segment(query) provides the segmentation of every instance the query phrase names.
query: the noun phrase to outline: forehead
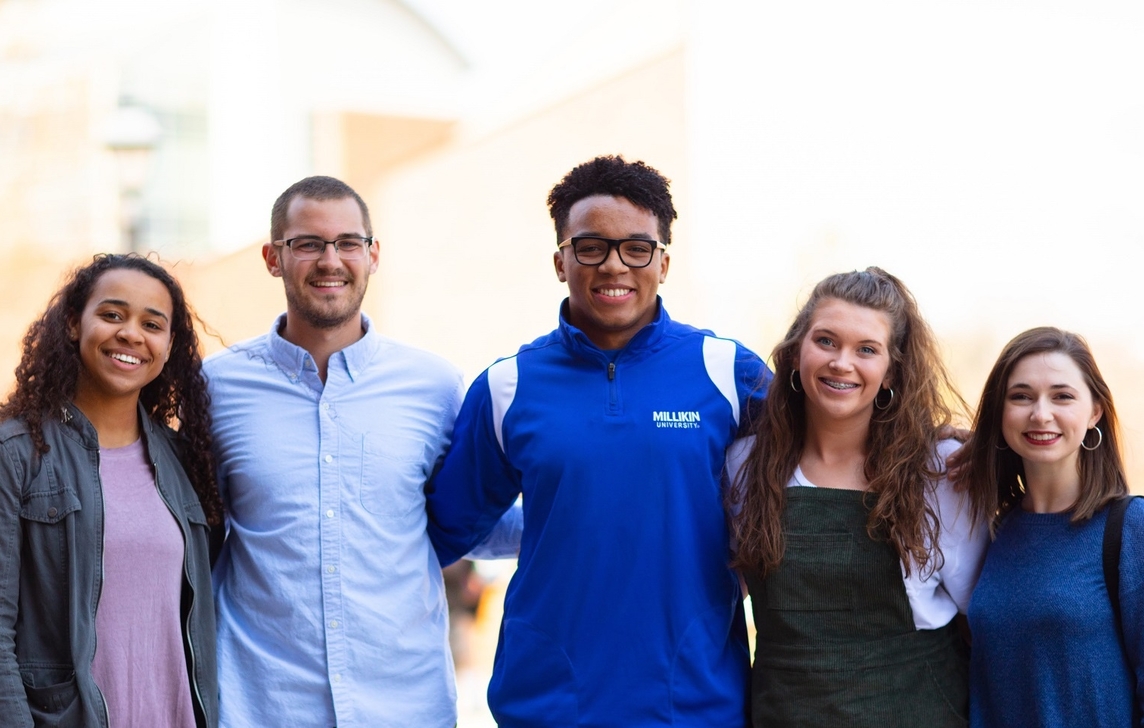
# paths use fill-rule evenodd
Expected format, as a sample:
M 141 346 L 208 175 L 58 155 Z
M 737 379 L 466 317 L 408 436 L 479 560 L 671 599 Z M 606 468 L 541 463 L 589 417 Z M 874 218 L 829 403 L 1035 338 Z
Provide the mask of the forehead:
M 891 326 L 889 316 L 883 311 L 835 299 L 826 299 L 817 306 L 811 318 L 807 335 L 826 329 L 841 337 L 858 341 L 876 341 L 885 345 L 889 343 Z
M 141 271 L 128 269 L 113 269 L 102 274 L 95 282 L 87 302 L 88 307 L 94 306 L 108 300 L 124 301 L 132 308 L 148 308 L 158 310 L 170 316 L 173 306 L 172 298 L 165 284 L 157 279 Z
M 619 238 L 635 236 L 656 237 L 658 225 L 657 217 L 650 211 L 637 206 L 626 198 L 606 195 L 593 195 L 579 200 L 570 207 L 565 235 L 599 234 L 608 237 Z
M 286 239 L 302 235 L 314 235 L 331 238 L 346 234 L 365 235 L 364 222 L 360 207 L 352 197 L 322 200 L 296 195 L 289 203 L 286 214 L 284 235 Z
M 1017 362 L 1010 375 L 1008 385 L 1023 384 L 1052 386 L 1062 384 L 1079 389 L 1087 389 L 1087 383 L 1081 370 L 1074 360 L 1063 352 L 1055 351 L 1032 354 L 1024 357 Z

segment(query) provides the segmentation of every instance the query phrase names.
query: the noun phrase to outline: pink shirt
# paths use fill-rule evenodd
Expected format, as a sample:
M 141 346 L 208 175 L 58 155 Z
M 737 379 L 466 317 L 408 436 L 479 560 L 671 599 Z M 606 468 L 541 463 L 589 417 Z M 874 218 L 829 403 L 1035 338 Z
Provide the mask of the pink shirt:
M 104 504 L 104 528 L 103 583 L 96 614 L 97 647 L 92 667 L 93 676 L 105 699 L 111 726 L 169 726 L 173 728 L 196 728 L 183 644 L 180 607 L 183 581 L 184 541 L 177 522 L 158 493 L 153 472 L 141 440 L 122 448 L 100 449 L 100 474 Z

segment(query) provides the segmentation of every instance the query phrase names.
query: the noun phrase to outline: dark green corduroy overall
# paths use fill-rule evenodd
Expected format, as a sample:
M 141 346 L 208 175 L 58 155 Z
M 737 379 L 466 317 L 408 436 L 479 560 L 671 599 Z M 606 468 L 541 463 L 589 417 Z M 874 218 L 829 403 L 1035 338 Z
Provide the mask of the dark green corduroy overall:
M 939 630 L 916 630 L 898 557 L 890 543 L 869 538 L 863 491 L 791 486 L 784 515 L 785 552 L 780 567 L 765 579 L 749 573 L 747 579 L 758 634 L 752 678 L 752 715 L 754 728 L 832 727 L 911 728 L 962 728 L 968 720 L 967 654 L 953 624 Z

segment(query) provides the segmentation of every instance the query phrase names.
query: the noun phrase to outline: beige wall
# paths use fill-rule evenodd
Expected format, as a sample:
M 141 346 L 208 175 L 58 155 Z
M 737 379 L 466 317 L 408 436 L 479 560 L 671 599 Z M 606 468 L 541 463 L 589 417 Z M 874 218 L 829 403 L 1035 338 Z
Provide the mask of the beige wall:
M 470 379 L 496 358 L 552 329 L 565 289 L 551 267 L 555 236 L 544 202 L 549 189 L 571 167 L 600 153 L 622 153 L 630 159 L 644 159 L 673 179 L 673 193 L 681 216 L 675 227 L 670 276 L 661 291 L 673 317 L 702 326 L 705 302 L 733 295 L 735 291 L 700 289 L 693 274 L 699 240 L 690 219 L 684 97 L 685 66 L 683 49 L 678 49 L 494 132 L 472 137 L 462 124 L 349 114 L 315 126 L 315 146 L 328 151 L 328 166 L 315 171 L 345 175 L 370 203 L 382 255 L 364 307 L 383 333 L 441 354 L 458 364 Z M 264 332 L 284 306 L 281 282 L 267 274 L 260 255 L 261 239 L 226 257 L 169 262 L 205 323 L 222 337 L 203 336 L 207 352 Z M 0 270 L 0 389 L 8 390 L 25 326 L 42 310 L 65 270 L 86 257 L 51 260 L 29 246 L 18 246 Z M 1144 433 L 1144 396 L 1134 384 L 1142 366 L 1138 356 L 1117 341 L 1096 338 L 1091 343 L 1117 397 L 1132 481 L 1144 485 L 1144 465 L 1136 444 Z M 981 334 L 939 330 L 950 365 L 970 405 L 974 405 L 986 373 L 1005 340 L 983 327 Z M 739 338 L 765 355 L 792 316 L 798 301 L 777 295 L 762 317 L 750 312 L 742 318 L 744 330 L 718 332 Z M 258 215 L 268 220 L 272 199 L 265 199 Z

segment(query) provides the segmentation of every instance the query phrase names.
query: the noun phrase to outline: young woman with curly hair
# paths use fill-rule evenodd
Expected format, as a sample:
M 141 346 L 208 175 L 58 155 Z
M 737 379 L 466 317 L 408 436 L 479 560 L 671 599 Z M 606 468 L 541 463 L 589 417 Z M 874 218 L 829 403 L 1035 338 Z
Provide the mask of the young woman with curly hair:
M 1085 341 L 1079 335 L 1044 326 L 1023 332 L 1007 344 L 986 380 L 978 411 L 964 478 L 993 518 L 994 539 L 968 610 L 974 638 L 971 666 L 971 724 L 982 728 L 1032 726 L 1140 726 L 1144 705 L 1144 501 L 1124 501 L 1128 489 L 1119 444 L 1119 430 L 1111 393 Z M 1119 560 L 1111 548 L 1105 564 L 1105 537 L 1121 537 Z M 1114 506 L 1119 507 L 1120 526 L 1110 517 Z
M 0 408 L 0 712 L 9 726 L 64 726 L 157 725 L 199 728 L 217 725 L 214 609 L 210 590 L 209 528 L 222 525 L 222 512 L 210 450 L 208 403 L 193 315 L 176 280 L 159 265 L 137 255 L 102 255 L 73 273 L 26 335 L 15 390 Z
M 919 313 L 914 298 L 898 279 L 874 268 L 830 276 L 819 283 L 772 355 L 775 374 L 762 412 L 752 426 L 753 436 L 739 443 L 729 457 L 732 470 L 729 510 L 736 551 L 733 564 L 742 571 L 751 597 L 757 634 L 751 693 L 754 726 L 963 726 L 968 708 L 966 651 L 952 620 L 966 608 L 980 565 L 988 530 L 976 525 L 971 505 L 944 480 L 944 459 L 958 444 L 939 439 L 960 400 L 941 361 L 934 336 Z

